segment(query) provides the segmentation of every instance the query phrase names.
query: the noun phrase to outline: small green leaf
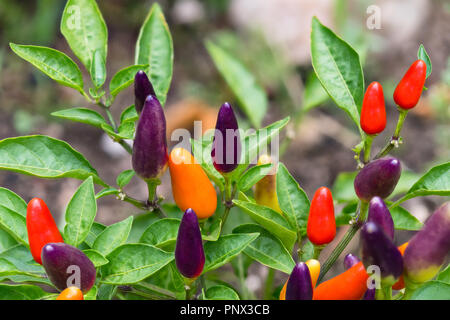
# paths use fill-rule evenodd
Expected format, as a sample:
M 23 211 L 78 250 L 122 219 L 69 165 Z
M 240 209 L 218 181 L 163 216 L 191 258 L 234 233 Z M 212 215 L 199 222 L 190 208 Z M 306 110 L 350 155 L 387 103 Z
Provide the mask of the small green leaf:
M 239 296 L 235 290 L 227 286 L 221 285 L 216 285 L 211 287 L 210 287 L 206 290 L 205 297 L 206 295 L 205 300 L 240 300 Z
M 73 88 L 83 93 L 83 80 L 81 72 L 77 65 L 68 56 L 61 52 L 51 48 L 37 46 L 21 45 L 10 43 L 11 49 L 19 56 L 33 65 L 52 79 L 63 85 Z
M 300 261 L 306 261 L 314 258 L 314 244 L 307 239 L 306 240 L 303 246 L 302 245 L 301 257 Z
M 423 224 L 416 218 L 405 209 L 399 206 L 390 209 L 390 211 L 392 218 L 394 222 L 394 226 L 396 230 L 420 230 L 423 226 Z
M 95 197 L 97 200 L 105 196 L 115 194 L 113 195 L 118 195 L 119 192 L 120 191 L 115 188 L 111 187 L 109 187 L 101 190 L 101 191 L 97 193 Z
M 305 233 L 309 212 L 310 203 L 306 194 L 289 172 L 283 163 L 280 162 L 278 166 L 276 183 L 278 200 L 281 210 L 285 213 L 288 220 L 292 227 L 298 232 Z
M 106 227 L 106 226 L 102 224 L 95 221 L 94 222 L 92 225 L 87 237 L 86 236 L 85 242 L 88 246 L 92 248 L 94 242 L 97 237 Z
M 125 243 L 131 230 L 133 220 L 133 216 L 130 217 L 109 226 L 97 236 L 92 246 L 93 249 L 98 251 L 105 256 L 106 256 L 113 250 L 117 247 Z
M 426 78 L 427 78 L 431 75 L 432 69 L 432 65 L 431 60 L 428 55 L 422 43 L 419 47 L 417 54 L 418 59 L 419 59 L 423 60 L 426 64 L 427 69 L 426 70 Z
M 359 111 L 361 107 L 364 93 L 364 79 L 360 59 L 358 53 L 347 43 L 340 38 L 328 28 L 321 24 L 317 18 L 313 17 L 312 21 L 311 44 L 311 55 L 313 67 L 320 82 L 329 95 L 339 107 L 345 110 L 358 127 L 361 133 L 359 121 Z
M 222 48 L 209 41 L 206 42 L 206 47 L 217 68 L 239 101 L 239 105 L 254 127 L 259 128 L 266 113 L 268 102 L 267 96 L 263 88 L 257 84 L 255 78 L 240 61 L 233 57 Z
M 129 86 L 134 82 L 134 78 L 137 72 L 141 70 L 147 71 L 149 66 L 148 64 L 146 65 L 133 65 L 122 69 L 117 72 L 113 77 L 110 82 L 109 86 L 110 94 L 115 97 L 118 93 L 125 89 Z
M 116 182 L 120 189 L 121 188 L 122 188 L 128 184 L 131 180 L 134 177 L 135 173 L 133 170 L 129 169 L 130 170 L 126 170 L 120 173 L 116 180 Z
M 96 268 L 104 265 L 108 263 L 109 261 L 99 252 L 95 250 L 91 249 L 86 249 L 88 250 L 83 250 L 83 251 L 86 255 L 93 263 Z
M 210 179 L 219 187 L 219 189 L 223 191 L 225 182 L 224 177 L 217 171 L 212 163 L 211 153 L 212 145 L 212 141 L 202 141 L 191 139 L 191 143 L 193 155 L 196 160 L 201 166 Z
M 233 231 L 233 233 L 259 233 L 258 237 L 244 249 L 244 253 L 253 259 L 271 268 L 290 274 L 295 265 L 295 263 L 290 254 L 281 242 L 274 236 L 262 227 L 254 224 L 246 224 L 236 227 Z
M 258 165 L 251 168 L 244 173 L 240 178 L 238 182 L 238 189 L 244 192 L 248 190 L 260 180 L 263 178 L 269 173 L 273 166 L 271 163 L 267 163 L 269 164 Z
M 233 203 L 240 208 L 247 214 L 256 222 L 262 226 L 267 230 L 280 239 L 286 248 L 291 251 L 296 240 L 297 236 L 296 232 L 292 230 L 292 228 L 287 220 L 279 213 L 275 211 L 270 208 L 253 203 L 237 200 L 233 200 Z
M 204 227 L 201 231 L 202 235 L 202 239 L 205 241 L 217 241 L 219 238 L 221 230 L 222 225 L 222 221 L 220 218 L 212 220 L 214 221 L 209 225 L 209 228 L 207 227 L 209 222 L 205 223 Z
M 107 123 L 103 117 L 97 112 L 93 110 L 86 108 L 69 108 L 71 109 L 59 110 L 61 111 L 52 112 L 51 115 L 57 117 L 87 124 L 100 128 L 101 128 L 102 124 L 107 125 Z
M 257 238 L 259 234 L 233 234 L 221 236 L 217 241 L 212 242 L 208 242 L 204 245 L 205 259 L 205 263 L 203 273 L 216 269 L 230 261 L 246 248 L 251 242 Z
M 411 300 L 450 300 L 450 284 L 439 281 L 432 281 L 426 282 L 423 286 L 419 287 L 411 296 Z
M 54 294 L 52 294 L 47 292 L 38 286 L 25 284 L 16 285 L 8 284 L 0 284 L 0 300 L 41 300 Z
M 450 264 L 448 264 L 446 268 L 440 272 L 438 276 L 437 275 L 437 280 L 444 282 L 448 284 L 450 284 Z
M 0 204 L 0 227 L 5 231 L 18 242 L 28 246 L 28 235 L 26 225 L 26 220 L 24 216 L 17 212 L 4 206 L 4 205 Z
M 91 77 L 94 85 L 97 89 L 101 87 L 104 83 L 106 79 L 106 71 L 105 58 L 102 54 L 102 51 L 101 51 L 97 49 L 94 54 L 90 70 Z
M 93 63 L 95 52 L 98 50 L 102 60 L 106 61 L 107 49 L 107 40 L 108 36 L 106 24 L 95 0 L 68 0 L 64 9 L 61 21 L 60 30 L 67 41 L 71 49 L 82 62 L 88 71 L 91 71 L 91 66 Z
M 16 212 L 25 217 L 26 217 L 27 208 L 27 204 L 22 198 L 12 191 L 8 189 L 1 187 L 0 188 L 0 205 L 4 205 L 3 206 Z
M 66 225 L 64 229 L 64 238 L 65 242 L 76 247 L 85 240 L 94 221 L 97 211 L 97 207 L 94 190 L 94 186 L 92 177 L 90 177 L 84 181 L 75 192 L 68 204 L 66 209 L 65 216 Z
M 134 121 L 138 119 L 139 117 L 134 105 L 132 105 L 123 110 L 122 114 L 121 112 L 120 122 L 123 123 L 127 121 Z
M 156 247 L 163 248 L 170 245 L 175 243 L 177 238 L 179 225 L 180 225 L 180 219 L 166 218 L 157 221 L 151 224 L 144 232 L 141 237 L 139 241 L 140 243 L 144 243 L 156 246 Z
M 97 286 L 93 286 L 84 296 L 84 300 L 96 300 L 97 296 Z
M 179 273 L 177 269 L 174 261 L 173 261 L 164 267 L 151 276 L 142 281 L 138 284 L 139 288 L 145 291 L 149 291 L 153 294 L 156 294 L 166 298 L 168 297 L 172 299 L 185 299 L 185 294 L 184 281 L 183 276 Z
M 0 253 L 1 253 L 13 247 L 19 243 L 7 232 L 0 228 Z
M 65 142 L 47 136 L 36 135 L 32 136 L 24 136 L 4 139 L 0 141 L 0 170 L 8 170 L 43 178 L 56 178 L 69 177 L 83 180 L 90 176 L 94 177 L 97 183 L 104 185 L 104 182 L 100 180 L 96 171 L 82 155 Z
M 172 78 L 173 66 L 173 46 L 171 34 L 164 16 L 159 4 L 154 3 L 141 28 L 136 45 L 135 59 L 135 63 L 142 65 L 149 65 L 149 77 L 158 98 L 162 106 L 164 106 Z
M 102 282 L 112 284 L 127 284 L 136 283 L 150 276 L 172 261 L 174 257 L 172 253 L 168 253 L 150 245 L 144 244 L 126 244 L 117 248 L 108 255 L 107 258 L 110 262 L 106 265 L 102 267 Z

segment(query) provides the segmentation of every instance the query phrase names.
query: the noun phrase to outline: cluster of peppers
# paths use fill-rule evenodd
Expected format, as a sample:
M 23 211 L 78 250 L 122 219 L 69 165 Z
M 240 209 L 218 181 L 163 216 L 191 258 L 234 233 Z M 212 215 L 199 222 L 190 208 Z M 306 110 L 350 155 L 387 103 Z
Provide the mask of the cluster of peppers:
M 315 259 L 297 263 L 281 291 L 280 299 L 362 299 L 374 299 L 375 289 L 367 289 L 368 274 L 366 268 L 371 265 L 378 265 L 381 271 L 381 282 L 383 287 L 389 286 L 399 290 L 405 285 L 412 287 L 431 279 L 439 270 L 450 247 L 450 203 L 446 203 L 433 214 L 424 227 L 407 243 L 398 248 L 393 244 L 394 224 L 388 208 L 383 200 L 392 193 L 400 177 L 401 171 L 400 161 L 389 156 L 367 163 L 354 180 L 355 191 L 360 200 L 368 204 L 368 219 L 364 223 L 361 234 L 362 250 L 362 262 L 356 256 L 348 255 L 344 262 L 347 270 L 341 274 L 316 286 L 320 271 L 320 262 Z M 216 212 L 217 199 L 214 187 L 206 174 L 189 151 L 182 148 L 174 148 L 169 155 L 166 138 L 166 121 L 162 107 L 145 72 L 139 71 L 135 77 L 135 107 L 139 115 L 132 155 L 132 165 L 135 172 L 150 185 L 157 185 L 161 176 L 168 167 L 170 172 L 173 196 L 176 203 L 184 212 L 178 232 L 175 251 L 175 261 L 180 274 L 189 279 L 195 279 L 203 272 L 205 257 L 198 219 L 206 219 Z M 81 250 L 65 243 L 44 201 L 36 198 L 29 202 L 27 212 L 27 226 L 31 252 L 36 262 L 43 265 L 52 283 L 62 291 L 58 299 L 83 299 L 83 295 L 94 285 L 96 274 L 94 265 Z M 230 104 L 225 102 L 219 110 L 211 153 L 212 163 L 217 170 L 226 177 L 239 165 L 241 144 L 236 117 Z M 318 251 L 333 240 L 336 234 L 336 225 L 331 191 L 324 186 L 316 191 L 311 203 L 307 226 L 307 236 Z M 369 135 L 375 135 L 383 131 L 386 125 L 386 116 L 382 86 L 375 81 L 368 88 L 364 98 L 361 116 L 361 128 Z M 419 100 L 425 80 L 426 66 L 422 60 L 418 60 L 410 68 L 395 90 L 394 99 L 398 106 L 406 110 L 415 106 Z M 255 185 L 255 198 L 258 203 L 270 207 L 281 214 L 275 190 L 275 176 L 272 172 Z M 67 286 L 68 277 L 67 268 L 73 265 L 80 267 L 80 288 Z M 262 156 L 257 163 L 262 164 L 271 162 L 270 156 Z

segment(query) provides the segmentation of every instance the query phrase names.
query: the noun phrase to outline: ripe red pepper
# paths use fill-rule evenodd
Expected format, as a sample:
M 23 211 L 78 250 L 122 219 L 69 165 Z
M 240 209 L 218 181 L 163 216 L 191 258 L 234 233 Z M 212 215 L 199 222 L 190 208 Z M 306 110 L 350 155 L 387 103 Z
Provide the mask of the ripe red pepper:
M 333 201 L 331 191 L 325 187 L 321 187 L 316 191 L 311 203 L 307 226 L 307 236 L 312 243 L 316 245 L 322 245 L 330 243 L 334 239 L 336 232 L 336 227 Z
M 425 83 L 426 75 L 426 63 L 422 60 L 419 59 L 413 63 L 400 81 L 395 90 L 393 97 L 396 104 L 401 108 L 406 110 L 415 107 L 419 100 Z
M 361 112 L 360 125 L 364 132 L 370 135 L 380 134 L 386 127 L 386 114 L 384 97 L 383 93 L 383 89 L 380 83 L 376 82 L 372 82 L 367 89 L 364 96 Z
M 367 280 L 369 277 L 362 262 L 359 262 L 346 271 L 318 285 L 314 291 L 313 296 L 313 300 L 360 300 L 363 296 L 367 289 Z
M 37 263 L 42 264 L 41 255 L 42 248 L 48 243 L 64 242 L 62 237 L 50 212 L 47 206 L 43 200 L 39 198 L 33 198 L 28 204 L 27 208 L 26 223 L 31 254 Z

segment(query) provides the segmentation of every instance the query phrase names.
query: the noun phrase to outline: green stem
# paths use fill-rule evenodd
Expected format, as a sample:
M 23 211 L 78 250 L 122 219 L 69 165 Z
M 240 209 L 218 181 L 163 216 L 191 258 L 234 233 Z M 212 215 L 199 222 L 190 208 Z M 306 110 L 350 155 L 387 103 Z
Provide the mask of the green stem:
M 222 217 L 222 221 L 220 233 L 221 234 L 226 221 L 229 215 L 231 209 L 233 205 L 232 200 L 234 196 L 234 192 L 232 192 L 232 190 L 231 181 L 229 177 L 225 176 L 225 188 L 224 192 L 225 196 L 224 205 L 225 203 L 225 209 Z
M 314 245 L 313 258 L 317 260 L 319 257 L 321 252 L 325 247 L 327 245 Z
M 244 300 L 248 300 L 248 292 L 247 287 L 245 283 L 245 279 L 243 263 L 242 254 L 238 256 L 238 271 L 239 275 L 238 275 L 241 288 L 242 299 Z
M 157 179 L 150 179 L 146 180 L 146 181 L 148 188 L 148 203 L 153 206 L 155 203 L 155 199 L 157 186 L 161 183 L 159 179 L 155 178 Z
M 131 155 L 132 153 L 132 149 L 130 145 L 122 139 L 117 142 Z
M 107 107 L 103 105 L 103 107 L 107 115 L 112 127 L 113 127 L 113 128 L 116 133 L 117 127 L 117 126 L 111 112 L 110 111 L 108 107 L 107 109 Z
M 371 148 L 374 136 L 372 135 L 367 135 L 365 139 L 364 140 L 364 164 L 368 163 L 370 160 L 370 158 Z
M 380 152 L 376 155 L 374 159 L 378 159 L 388 154 L 394 147 L 398 147 L 399 142 L 400 138 L 400 133 L 403 126 L 403 124 L 407 115 L 408 111 L 400 108 L 398 108 L 399 112 L 399 117 L 396 128 L 394 134 L 389 141 Z
M 263 299 L 266 300 L 271 300 L 272 296 L 273 284 L 274 280 L 275 270 L 271 268 L 269 268 L 268 274 L 266 280 Z

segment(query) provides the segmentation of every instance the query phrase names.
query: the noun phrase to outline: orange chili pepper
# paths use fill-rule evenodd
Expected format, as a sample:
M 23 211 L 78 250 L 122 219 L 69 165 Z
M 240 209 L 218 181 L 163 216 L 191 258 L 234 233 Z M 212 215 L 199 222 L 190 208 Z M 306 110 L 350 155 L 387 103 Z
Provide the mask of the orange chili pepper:
M 402 290 L 405 286 L 403 275 L 399 277 L 399 280 L 391 287 L 395 290 Z M 398 249 L 402 255 L 403 256 L 405 250 L 408 245 L 408 242 L 405 243 L 398 247 Z
M 77 287 L 71 286 L 73 287 L 69 287 L 62 291 L 60 294 L 56 299 L 57 300 L 84 300 L 83 294 L 81 290 Z

